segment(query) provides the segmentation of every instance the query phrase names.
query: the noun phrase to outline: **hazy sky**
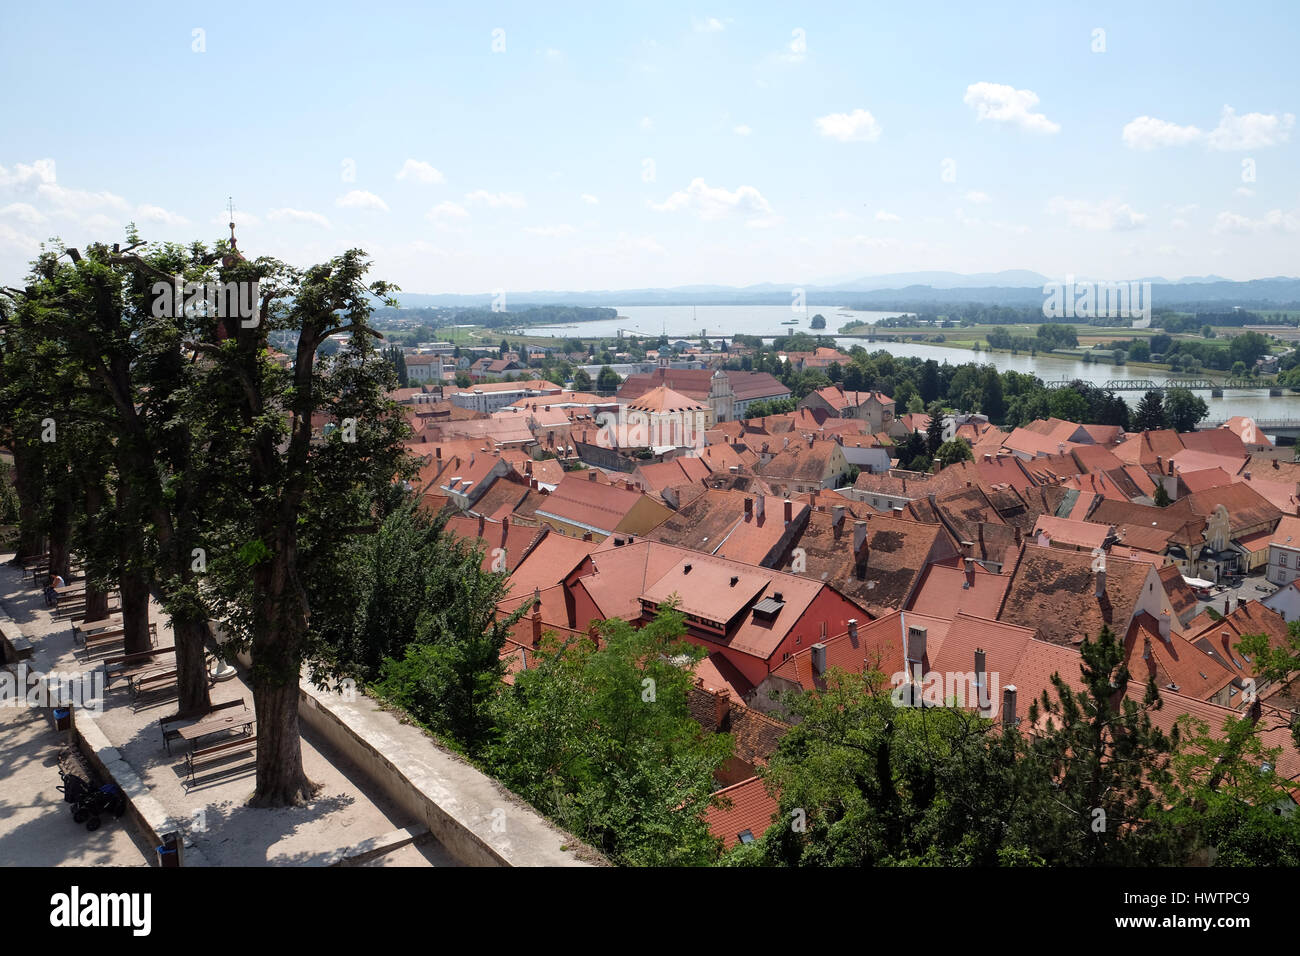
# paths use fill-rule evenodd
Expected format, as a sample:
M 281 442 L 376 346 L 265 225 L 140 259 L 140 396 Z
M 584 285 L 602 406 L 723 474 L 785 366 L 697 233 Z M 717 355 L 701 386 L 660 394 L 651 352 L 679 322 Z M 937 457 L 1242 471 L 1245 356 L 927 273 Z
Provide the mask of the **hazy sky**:
M 411 292 L 629 288 L 692 284 L 815 283 L 892 271 L 1024 269 L 1107 278 L 1217 274 L 1237 279 L 1300 273 L 1300 176 L 1296 52 L 1300 5 L 1282 2 L 1094 4 L 919 4 L 455 4 L 325 3 L 296 4 L 6 4 L 0 27 L 0 283 L 15 284 L 43 238 L 117 240 L 132 219 L 147 239 L 212 240 L 224 234 L 226 196 L 234 196 L 241 249 L 306 264 L 358 245 L 375 257 L 375 273 Z

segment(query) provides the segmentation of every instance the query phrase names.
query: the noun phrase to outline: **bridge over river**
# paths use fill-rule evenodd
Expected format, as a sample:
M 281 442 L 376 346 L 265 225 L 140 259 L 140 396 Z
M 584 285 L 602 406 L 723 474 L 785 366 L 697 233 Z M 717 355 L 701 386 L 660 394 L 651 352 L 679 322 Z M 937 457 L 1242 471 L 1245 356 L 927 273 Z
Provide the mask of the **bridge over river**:
M 1285 389 L 1271 382 L 1245 378 L 1230 378 L 1219 380 L 1189 378 L 1157 380 L 1132 378 L 1128 379 L 1114 379 L 1101 383 L 1094 383 L 1103 389 L 1117 392 L 1132 391 L 1164 391 L 1175 388 L 1181 388 L 1197 391 L 1209 391 L 1216 396 L 1221 396 L 1224 391 L 1267 391 L 1270 396 L 1281 396 Z M 1045 387 L 1052 389 L 1070 386 L 1074 380 L 1054 380 L 1044 382 Z

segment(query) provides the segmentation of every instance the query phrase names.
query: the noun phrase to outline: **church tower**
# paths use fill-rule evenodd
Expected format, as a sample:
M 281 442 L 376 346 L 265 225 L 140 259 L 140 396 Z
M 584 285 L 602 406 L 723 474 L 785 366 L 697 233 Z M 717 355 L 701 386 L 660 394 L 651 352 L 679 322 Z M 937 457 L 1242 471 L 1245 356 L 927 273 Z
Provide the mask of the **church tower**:
M 713 415 L 714 422 L 720 422 L 734 420 L 734 393 L 726 373 L 720 366 L 711 377 L 708 403 Z

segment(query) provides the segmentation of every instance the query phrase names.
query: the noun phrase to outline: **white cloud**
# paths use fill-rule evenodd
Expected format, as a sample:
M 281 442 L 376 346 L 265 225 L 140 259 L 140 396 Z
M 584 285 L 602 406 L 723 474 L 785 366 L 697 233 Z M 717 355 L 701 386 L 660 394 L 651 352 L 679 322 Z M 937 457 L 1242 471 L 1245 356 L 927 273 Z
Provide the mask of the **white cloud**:
M 1047 211 L 1053 214 L 1064 214 L 1071 226 L 1094 231 L 1123 231 L 1142 227 L 1147 222 L 1148 216 L 1133 209 L 1129 204 L 1110 199 L 1099 202 L 1055 196 L 1048 202 Z
M 46 221 L 46 217 L 31 205 L 26 203 L 19 202 L 0 207 L 0 217 L 7 217 L 31 224 L 38 224 Z
M 1275 114 L 1250 113 L 1238 116 L 1231 106 L 1224 105 L 1219 124 L 1208 136 L 1208 144 L 1210 148 L 1223 151 L 1248 150 L 1272 146 L 1287 140 L 1295 121 L 1294 115 L 1289 113 L 1279 116 Z
M 966 201 L 976 204 L 986 204 L 991 202 L 991 198 L 987 193 L 976 190 L 972 190 L 965 193 L 965 197 Z
M 736 212 L 748 216 L 751 224 L 758 227 L 774 224 L 772 207 L 756 188 L 746 185 L 739 186 L 735 191 L 729 191 L 724 188 L 708 186 L 702 178 L 694 178 L 686 190 L 676 191 L 660 204 L 650 203 L 651 209 L 662 212 L 691 211 L 702 220 L 709 221 L 718 220 Z
M 587 204 L 595 205 L 599 203 L 599 199 L 594 195 L 589 193 L 585 193 L 580 196 L 580 199 Z
M 1245 234 L 1270 231 L 1291 233 L 1300 231 L 1300 210 L 1286 211 L 1277 209 L 1269 211 L 1262 219 L 1255 220 L 1240 214 L 1225 211 L 1218 213 L 1213 232 Z
M 1235 195 L 1246 198 L 1250 198 L 1255 196 L 1255 190 L 1244 186 L 1235 188 L 1234 193 Z
M 378 196 L 365 190 L 353 190 L 336 199 L 336 205 L 344 208 L 373 209 L 388 212 L 390 207 Z
M 431 209 L 425 218 L 439 222 L 445 222 L 453 220 L 463 220 L 469 218 L 469 213 L 465 208 L 455 202 L 444 201 Z
M 411 180 L 427 184 L 444 183 L 446 177 L 429 163 L 408 158 L 396 175 L 397 180 Z
M 876 141 L 881 133 L 881 127 L 869 111 L 856 109 L 850 113 L 833 113 L 816 119 L 816 123 L 822 135 L 842 142 L 859 141 Z
M 25 258 L 33 257 L 39 252 L 40 242 L 35 238 L 19 232 L 7 224 L 0 222 L 0 250 L 13 252 Z
M 1180 126 L 1174 123 L 1143 115 L 1134 119 L 1124 126 L 1122 132 L 1122 141 L 1131 149 L 1148 151 L 1160 148 L 1182 146 L 1194 143 L 1202 137 L 1202 131 L 1194 125 Z
M 466 194 L 465 199 L 470 204 L 480 203 L 492 208 L 522 208 L 526 206 L 526 201 L 522 195 L 502 192 L 494 193 L 481 189 Z
M 879 222 L 892 222 L 890 223 L 902 222 L 901 217 L 893 213 L 883 210 L 878 210 L 875 215 L 875 220 Z
M 11 171 L 0 164 L 0 186 L 25 185 L 30 182 L 53 184 L 56 180 L 55 163 L 53 159 L 46 158 L 38 160 L 29 165 L 18 162 Z
M 747 125 L 741 124 L 733 127 L 733 131 L 736 135 L 743 136 L 750 136 L 753 130 Z
M 135 212 L 135 217 L 138 221 L 157 223 L 170 226 L 183 226 L 190 222 L 185 217 L 167 210 L 159 206 L 144 204 L 138 206 Z
M 548 238 L 560 238 L 571 235 L 575 232 L 574 226 L 567 224 L 559 224 L 554 226 L 545 226 L 529 227 L 524 230 L 531 234 Z
M 1031 111 L 1040 102 L 1037 94 L 1029 90 L 1018 90 L 1008 85 L 985 82 L 979 82 L 969 85 L 963 98 L 965 103 L 975 109 L 979 120 L 990 120 L 1003 123 L 1011 123 L 1035 132 L 1053 134 L 1059 132 L 1060 125 L 1048 119 L 1044 114 Z
M 72 215 L 109 208 L 121 211 L 129 210 L 129 204 L 122 197 L 107 191 L 94 192 L 83 190 L 70 189 L 53 182 L 43 181 L 37 188 L 37 194 L 57 207 L 58 211 Z
M 1169 224 L 1171 229 L 1180 230 L 1185 230 L 1188 226 L 1187 221 L 1181 218 L 1172 219 Z
M 278 208 L 267 211 L 266 217 L 268 221 L 281 221 L 316 225 L 326 229 L 330 228 L 330 222 L 324 215 L 314 212 L 289 208 Z
M 701 33 L 722 32 L 725 28 L 725 22 L 715 17 L 709 17 L 702 19 L 692 18 L 694 32 Z

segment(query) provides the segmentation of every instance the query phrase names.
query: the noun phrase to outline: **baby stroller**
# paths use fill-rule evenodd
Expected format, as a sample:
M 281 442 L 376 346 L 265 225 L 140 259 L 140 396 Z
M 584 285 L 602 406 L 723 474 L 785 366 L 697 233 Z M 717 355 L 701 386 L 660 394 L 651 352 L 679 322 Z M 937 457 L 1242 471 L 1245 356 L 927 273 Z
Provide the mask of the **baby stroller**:
M 63 785 L 57 788 L 63 793 L 63 801 L 72 804 L 73 821 L 85 824 L 88 831 L 94 831 L 100 826 L 102 814 L 111 812 L 115 818 L 120 818 L 126 810 L 125 796 L 119 788 L 112 784 L 99 785 L 81 755 L 74 750 L 65 750 L 60 754 L 59 771 Z

